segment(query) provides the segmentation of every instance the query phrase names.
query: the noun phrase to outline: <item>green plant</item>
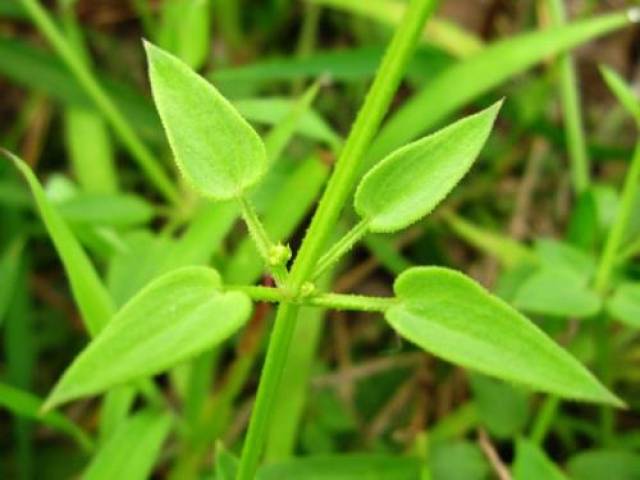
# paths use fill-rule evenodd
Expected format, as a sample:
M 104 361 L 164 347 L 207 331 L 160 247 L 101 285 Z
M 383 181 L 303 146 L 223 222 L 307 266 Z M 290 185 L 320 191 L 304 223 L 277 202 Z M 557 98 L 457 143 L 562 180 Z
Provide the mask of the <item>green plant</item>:
M 300 57 L 200 75 L 210 39 L 209 21 L 217 21 L 227 44 L 240 49 L 244 25 L 233 2 L 221 2 L 213 16 L 209 2 L 189 1 L 183 17 L 179 2 L 167 2 L 157 19 L 144 1 L 133 2 L 151 41 L 144 43 L 152 92 L 160 123 L 148 104 L 92 72 L 70 2 L 62 6 L 61 29 L 35 0 L 21 2 L 64 61 L 46 63 L 33 47 L 0 38 L 0 51 L 9 54 L 0 71 L 28 86 L 38 82 L 28 71 L 36 67 L 55 81 L 41 89 L 64 106 L 66 142 L 78 184 L 54 175 L 44 188 L 26 161 L 3 151 L 25 179 L 41 218 L 59 256 L 90 342 L 71 362 L 45 400 L 14 386 L 0 382 L 0 404 L 22 417 L 38 421 L 68 436 L 93 457 L 83 471 L 86 478 L 148 478 L 166 440 L 175 437 L 169 461 L 161 460 L 170 478 L 196 478 L 215 440 L 214 477 L 226 479 L 332 477 L 443 478 L 450 465 L 458 465 L 465 478 L 485 478 L 489 469 L 477 445 L 449 441 L 476 427 L 485 428 L 496 440 L 514 440 L 514 478 L 565 478 L 540 447 L 552 427 L 569 443 L 582 433 L 599 445 L 614 444 L 613 408 L 624 407 L 611 376 L 614 342 L 607 339 L 612 318 L 632 329 L 638 326 L 640 291 L 629 263 L 640 249 L 632 227 L 640 165 L 637 147 L 612 222 L 602 222 L 600 185 L 591 177 L 574 72 L 567 51 L 574 46 L 629 23 L 626 12 L 563 25 L 559 9 L 555 28 L 488 44 L 442 19 L 424 30 L 437 2 L 413 0 L 403 9 L 391 2 L 311 1 L 299 45 Z M 299 433 L 305 394 L 325 311 L 369 312 L 393 334 L 430 354 L 469 370 L 471 393 L 432 426 L 414 435 L 408 455 L 391 455 L 365 432 L 363 442 L 377 453 L 291 458 L 299 436 L 325 446 L 312 421 Z M 516 110 L 529 91 L 512 100 L 478 101 L 484 108 L 412 142 L 465 104 L 552 54 L 561 54 L 562 101 L 577 204 L 571 221 L 581 240 L 596 238 L 587 249 L 568 240 L 536 239 L 532 246 L 477 226 L 450 206 L 436 210 L 451 193 L 452 206 L 466 195 L 494 195 L 495 171 L 505 167 L 504 143 L 516 144 L 529 126 Z M 324 76 L 295 99 L 257 98 L 230 101 L 207 78 L 233 83 L 236 73 L 250 85 L 285 77 L 297 95 L 304 79 L 333 68 L 340 79 L 373 76 L 377 50 L 314 55 L 312 38 L 321 4 L 352 11 L 398 26 L 347 138 L 343 141 L 311 106 L 323 96 Z M 439 229 L 445 225 L 470 244 L 497 258 L 505 268 L 494 294 L 456 269 L 419 265 L 396 248 L 399 240 L 424 227 L 426 217 Z M 360 295 L 333 289 L 335 273 L 355 247 L 363 245 L 394 278 L 392 296 Z M 26 285 L 24 243 L 36 228 L 21 228 L 0 256 L 0 282 L 13 288 L 0 290 L 0 321 L 13 308 L 14 284 Z M 107 123 L 164 198 L 160 201 L 122 192 L 130 179 L 117 170 Z M 577 318 L 595 334 L 598 379 L 585 367 L 593 358 L 576 342 L 567 342 L 567 351 L 551 337 L 559 329 L 545 322 Z M 240 398 L 244 398 L 264 345 L 266 354 L 246 435 L 241 441 L 222 442 Z M 101 395 L 99 433 L 96 438 L 56 409 L 66 403 Z M 410 63 L 418 44 L 431 41 L 451 55 L 424 88 Z M 561 415 L 560 399 L 599 404 L 603 416 L 599 431 Z M 314 152 L 295 162 L 282 162 L 294 134 L 326 146 L 337 159 L 332 170 Z M 180 177 L 171 181 L 142 140 L 160 143 L 163 129 Z M 625 82 L 609 69 L 602 73 L 620 101 L 638 122 L 640 106 Z M 507 114 L 522 126 L 506 143 L 490 135 L 503 104 Z M 383 124 L 404 75 L 421 90 Z M 353 428 L 329 400 L 319 394 L 327 430 Z M 584 472 L 603 452 L 573 456 L 568 469 Z M 298 248 L 288 240 L 311 210 L 311 222 Z M 533 421 L 530 390 L 549 394 Z M 633 472 L 636 456 L 603 458 Z M 25 211 L 31 204 L 22 195 L 9 196 L 0 183 L 0 192 Z M 472 169 L 475 189 L 455 188 Z M 275 126 L 262 136 L 248 121 Z M 496 159 L 491 164 L 473 168 L 480 155 Z M 248 235 L 231 227 L 241 218 Z M 275 322 L 269 325 L 269 303 L 274 306 Z M 363 54 L 366 65 L 349 65 Z M 97 163 L 87 154 L 96 145 Z M 256 285 L 264 271 L 271 277 Z M 167 373 L 161 384 L 152 377 Z

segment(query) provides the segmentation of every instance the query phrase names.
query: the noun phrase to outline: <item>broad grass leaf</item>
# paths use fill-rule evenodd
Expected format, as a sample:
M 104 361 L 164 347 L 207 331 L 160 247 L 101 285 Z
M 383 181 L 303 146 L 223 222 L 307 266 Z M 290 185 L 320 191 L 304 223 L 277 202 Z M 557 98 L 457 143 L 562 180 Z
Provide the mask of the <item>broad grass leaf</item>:
M 486 480 L 491 470 L 490 466 L 478 445 L 469 441 L 453 441 L 451 442 L 443 442 L 434 446 L 429 453 L 428 465 L 432 480 Z
M 184 176 L 195 190 L 208 197 L 219 200 L 236 198 L 260 179 L 266 171 L 267 159 L 264 145 L 256 132 L 237 111 L 211 84 L 194 72 L 178 58 L 149 43 L 145 43 L 149 65 L 149 73 L 154 100 L 171 146 L 177 164 Z
M 498 86 L 507 80 L 555 54 L 569 50 L 589 40 L 629 25 L 630 21 L 626 12 L 617 12 L 571 23 L 564 26 L 545 29 L 540 31 L 528 32 L 492 43 L 476 54 L 454 65 L 440 73 L 421 90 L 405 103 L 390 119 L 383 128 L 372 145 L 368 156 L 371 161 L 375 161 L 431 128 L 472 100 Z
M 474 399 L 481 422 L 488 430 L 490 434 L 502 439 L 512 437 L 522 432 L 528 420 L 529 414 L 529 399 L 527 393 L 511 385 L 480 374 L 474 374 L 469 377 Z
M 74 299 L 78 305 L 86 326 L 92 336 L 97 334 L 107 323 L 113 314 L 114 308 L 110 297 L 97 272 L 76 238 L 55 207 L 51 204 L 37 179 L 29 167 L 21 159 L 4 150 L 5 155 L 10 158 L 26 180 L 30 188 L 43 221 L 65 268 L 71 287 Z
M 83 449 L 88 450 L 92 449 L 92 444 L 91 440 L 85 432 L 77 425 L 59 412 L 49 412 L 42 416 L 39 411 L 43 401 L 38 397 L 29 392 L 19 389 L 7 384 L 0 382 L 0 406 L 16 415 L 34 420 L 43 424 L 57 431 L 67 434 L 77 442 Z
M 602 449 L 585 451 L 570 458 L 567 464 L 567 469 L 572 480 L 636 480 L 639 478 L 640 466 L 640 454 L 632 451 L 619 449 Z
M 98 226 L 110 226 L 122 228 L 147 224 L 155 215 L 155 208 L 143 198 L 132 194 L 107 194 L 79 193 L 56 205 L 63 217 L 69 222 L 77 224 L 90 224 Z
M 623 283 L 617 288 L 612 296 L 607 300 L 606 307 L 609 314 L 617 320 L 633 328 L 640 328 L 640 283 Z
M 492 295 L 475 282 L 461 273 L 438 267 L 417 267 L 409 270 L 397 277 L 394 288 L 399 303 L 387 310 L 385 316 L 392 327 L 404 337 L 431 353 L 457 364 L 490 375 L 564 397 L 587 401 L 600 402 L 621 406 L 622 402 L 599 383 L 597 379 L 575 359 L 549 338 L 536 326 L 503 301 Z
M 465 118 L 437 132 L 397 150 L 383 160 L 365 175 L 359 185 L 355 195 L 355 206 L 357 213 L 369 222 L 369 230 L 373 232 L 390 232 L 400 230 L 428 214 L 449 193 L 468 171 L 475 160 L 489 135 L 502 102 L 498 102 L 479 113 Z
M 499 232 L 489 230 L 472 223 L 457 215 L 447 211 L 444 215 L 445 220 L 454 233 L 476 248 L 489 255 L 493 256 L 505 267 L 510 268 L 518 266 L 522 264 L 535 264 L 538 260 L 534 252 L 525 244 L 517 241 L 510 237 Z
M 608 87 L 616 97 L 620 103 L 632 117 L 638 127 L 640 128 L 640 100 L 624 79 L 616 72 L 612 69 L 606 66 L 601 66 L 600 69 L 603 77 Z
M 255 479 L 260 480 L 296 480 L 300 479 L 311 480 L 358 480 L 364 478 L 374 480 L 420 480 L 420 461 L 416 458 L 370 454 L 352 454 L 350 455 L 323 455 L 295 458 L 279 463 L 270 464 L 260 469 Z
M 5 250 L 0 255 L 0 285 L 3 285 L 0 289 L 0 326 L 2 326 L 5 315 L 9 309 L 13 298 L 17 279 L 19 275 L 22 258 L 22 254 L 24 246 L 24 240 L 20 238 L 10 243 Z
M 156 374 L 196 355 L 228 338 L 243 325 L 250 315 L 251 305 L 249 298 L 241 292 L 222 292 L 219 274 L 213 269 L 195 266 L 182 268 L 166 274 L 152 282 L 129 301 L 113 318 L 101 333 L 78 355 L 54 388 L 46 402 L 47 409 L 73 399 L 98 393 L 119 385 Z
M 518 308 L 531 313 L 563 317 L 574 317 L 581 318 L 593 316 L 600 311 L 602 304 L 599 296 L 585 285 L 585 279 L 561 267 L 554 268 L 546 266 L 539 269 L 526 279 L 518 289 L 513 303 Z
M 545 454 L 539 447 L 530 441 L 522 438 L 517 440 L 516 447 L 515 460 L 513 466 L 513 476 L 514 480 L 538 480 L 542 479 L 549 480 L 567 480 L 568 478 Z
M 162 446 L 170 430 L 172 423 L 172 419 L 169 413 L 150 410 L 144 410 L 124 420 L 101 447 L 82 476 L 83 480 L 111 480 L 115 479 L 142 480 L 149 478 Z
M 542 238 L 535 241 L 534 249 L 539 258 L 541 263 L 551 268 L 565 270 L 582 279 L 582 284 L 586 285 L 595 272 L 596 268 L 596 262 L 592 255 L 568 243 L 549 238 Z

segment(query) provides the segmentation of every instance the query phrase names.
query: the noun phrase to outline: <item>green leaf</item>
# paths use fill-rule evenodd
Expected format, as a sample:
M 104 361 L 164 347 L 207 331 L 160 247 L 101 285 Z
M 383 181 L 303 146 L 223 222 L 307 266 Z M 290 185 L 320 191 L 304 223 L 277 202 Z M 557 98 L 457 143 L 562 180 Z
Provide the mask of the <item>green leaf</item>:
M 395 280 L 394 289 L 399 303 L 387 310 L 385 315 L 392 327 L 404 337 L 433 354 L 452 362 L 480 372 L 564 397 L 587 401 L 608 403 L 619 406 L 624 404 L 597 381 L 582 365 L 543 333 L 540 329 L 499 298 L 493 296 L 478 284 L 461 273 L 438 267 L 417 267 L 402 274 Z
M 608 312 L 612 317 L 629 326 L 635 328 L 640 328 L 640 283 L 622 283 L 615 291 L 611 298 L 606 301 L 606 308 Z
M 514 436 L 522 431 L 528 419 L 529 408 L 527 394 L 510 385 L 482 375 L 474 374 L 469 377 L 474 399 L 480 419 L 491 434 L 499 438 L 506 438 Z
M 533 443 L 525 439 L 519 439 L 516 444 L 516 448 L 515 461 L 513 467 L 513 472 L 514 480 L 538 480 L 542 479 L 549 480 L 568 480 L 564 474 L 545 454 L 542 450 Z
M 594 258 L 584 251 L 568 243 L 549 238 L 537 239 L 535 245 L 535 251 L 543 264 L 551 268 L 558 269 L 563 269 L 582 279 L 582 283 L 586 284 L 596 271 L 596 262 Z
M 524 264 L 535 264 L 537 261 L 536 255 L 526 245 L 498 232 L 491 231 L 480 227 L 450 212 L 445 212 L 444 218 L 449 226 L 457 235 L 476 248 L 496 258 L 505 266 L 510 268 Z
M 397 150 L 379 163 L 364 176 L 355 194 L 355 209 L 368 222 L 370 232 L 390 232 L 402 229 L 426 215 L 446 196 L 468 171 L 475 160 L 489 135 L 502 102 L 498 102 L 488 109 L 459 121 L 431 135 Z
M 72 107 L 67 109 L 64 114 L 65 132 L 65 140 L 68 153 L 76 178 L 85 191 L 95 193 L 111 193 L 118 190 L 118 181 L 114 158 L 113 148 L 105 120 L 92 110 L 85 108 Z
M 130 480 L 143 480 L 150 478 L 153 466 L 156 461 L 162 446 L 170 430 L 172 423 L 172 416 L 168 413 L 145 410 L 124 420 L 99 450 L 82 476 L 86 480 L 108 480 L 120 478 Z
M 260 469 L 256 480 L 359 480 L 365 478 L 369 480 L 420 480 L 420 464 L 417 458 L 384 455 L 362 454 L 352 454 L 350 455 L 332 455 L 295 458 L 291 460 L 266 466 Z
M 593 316 L 601 310 L 601 301 L 598 295 L 590 290 L 585 284 L 585 280 L 564 269 L 560 266 L 555 268 L 545 266 L 526 279 L 518 289 L 513 303 L 518 308 L 532 313 L 562 317 L 576 317 L 581 318 Z
M 5 155 L 10 158 L 26 180 L 31 190 L 43 221 L 59 255 L 63 263 L 70 282 L 73 296 L 79 308 L 86 326 L 92 335 L 97 334 L 107 323 L 111 317 L 114 309 L 110 297 L 91 262 L 75 237 L 55 207 L 50 203 L 37 179 L 29 167 L 21 160 L 10 152 L 4 151 Z
M 154 99 L 178 166 L 193 188 L 205 196 L 219 200 L 230 199 L 242 195 L 243 191 L 256 183 L 264 174 L 267 163 L 265 148 L 259 136 L 228 101 L 208 82 L 194 72 L 180 60 L 146 41 L 145 46 L 149 64 L 149 73 Z
M 467 441 L 458 441 L 437 444 L 429 454 L 429 468 L 432 480 L 486 480 L 490 471 L 490 467 L 478 445 Z
M 623 78 L 619 74 L 609 67 L 602 65 L 600 68 L 601 73 L 608 87 L 614 94 L 620 103 L 632 117 L 636 123 L 637 126 L 640 127 L 640 101 L 638 97 Z
M 568 463 L 568 471 L 572 480 L 638 480 L 640 469 L 640 455 L 633 452 L 621 450 L 593 450 L 580 453 L 570 459 Z
M 0 382 L 0 405 L 15 414 L 41 423 L 57 431 L 67 434 L 77 442 L 83 449 L 88 450 L 92 448 L 92 444 L 91 440 L 88 436 L 81 428 L 59 412 L 49 412 L 44 415 L 40 415 L 39 411 L 42 404 L 42 400 L 33 394 Z
M 227 450 L 221 442 L 216 443 L 215 466 L 215 480 L 235 480 L 236 478 L 239 461 L 237 457 Z
M 564 26 L 545 29 L 541 31 L 530 32 L 498 41 L 487 46 L 477 54 L 453 65 L 439 74 L 400 108 L 390 119 L 382 129 L 371 148 L 368 156 L 374 161 L 380 159 L 389 152 L 411 140 L 427 130 L 435 126 L 446 117 L 472 100 L 498 86 L 502 83 L 550 56 L 570 49 L 587 41 L 630 24 L 627 12 L 617 12 L 572 23 Z
M 239 292 L 222 293 L 219 275 L 215 270 L 203 267 L 186 267 L 166 274 L 151 283 L 130 300 L 113 318 L 105 328 L 76 358 L 49 395 L 45 408 L 49 409 L 69 400 L 101 392 L 118 385 L 159 373 L 225 340 L 241 327 L 250 315 L 251 304 L 247 296 Z

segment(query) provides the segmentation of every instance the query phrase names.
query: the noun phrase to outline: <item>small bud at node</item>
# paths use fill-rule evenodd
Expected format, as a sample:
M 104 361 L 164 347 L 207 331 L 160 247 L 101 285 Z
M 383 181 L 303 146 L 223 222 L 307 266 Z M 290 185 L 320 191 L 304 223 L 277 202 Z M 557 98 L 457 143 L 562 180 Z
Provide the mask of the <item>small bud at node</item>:
M 284 265 L 291 257 L 291 251 L 288 245 L 279 244 L 272 247 L 269 252 L 268 259 L 269 265 L 274 266 L 280 265 Z

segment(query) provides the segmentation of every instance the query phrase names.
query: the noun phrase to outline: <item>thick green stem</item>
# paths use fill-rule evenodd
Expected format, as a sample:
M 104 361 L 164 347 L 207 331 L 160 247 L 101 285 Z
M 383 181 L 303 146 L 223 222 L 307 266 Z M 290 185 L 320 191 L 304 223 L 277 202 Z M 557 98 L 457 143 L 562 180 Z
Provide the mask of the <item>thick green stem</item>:
M 590 186 L 590 170 L 581 110 L 577 77 L 573 59 L 570 53 L 563 53 L 559 57 L 561 99 L 564 116 L 566 142 L 570 160 L 572 180 L 575 191 L 579 194 L 583 192 Z M 551 16 L 555 25 L 560 26 L 566 24 L 566 14 L 563 0 L 549 0 L 548 3 Z
M 20 0 L 23 6 L 39 29 L 65 63 L 81 86 L 110 124 L 119 139 L 142 169 L 149 179 L 164 196 L 168 200 L 173 203 L 177 203 L 179 199 L 177 190 L 154 156 L 142 142 L 125 118 L 105 92 L 74 47 L 69 43 L 37 0 Z
M 288 287 L 296 293 L 310 276 L 320 256 L 344 206 L 354 186 L 362 164 L 363 156 L 386 113 L 404 73 L 406 65 L 414 50 L 427 17 L 436 4 L 433 0 L 412 0 L 408 9 L 390 44 L 362 108 L 359 113 L 306 235 L 292 268 Z M 262 451 L 270 415 L 280 382 L 300 307 L 288 302 L 280 303 L 268 349 L 254 408 L 244 446 L 237 476 L 238 480 L 253 480 Z

